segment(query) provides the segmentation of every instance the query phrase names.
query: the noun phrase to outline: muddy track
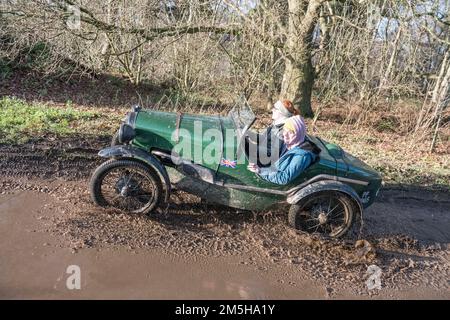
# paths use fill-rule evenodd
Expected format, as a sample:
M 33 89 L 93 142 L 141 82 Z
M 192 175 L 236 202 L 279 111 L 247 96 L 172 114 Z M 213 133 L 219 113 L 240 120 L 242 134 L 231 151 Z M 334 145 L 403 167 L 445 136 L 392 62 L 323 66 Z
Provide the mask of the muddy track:
M 129 214 L 115 211 L 100 209 L 92 205 L 87 188 L 87 177 L 100 161 L 96 155 L 98 149 L 107 144 L 107 139 L 81 139 L 53 146 L 37 142 L 20 147 L 0 146 L 0 187 L 3 193 L 10 193 L 19 190 L 30 190 L 51 195 L 54 200 L 46 205 L 55 215 L 42 217 L 42 231 L 52 233 L 61 240 L 61 246 L 70 247 L 74 252 L 85 247 L 112 247 L 123 246 L 131 250 L 139 248 L 163 248 L 169 252 L 185 256 L 216 256 L 246 254 L 248 259 L 241 262 L 260 268 L 269 263 L 294 265 L 314 279 L 321 281 L 331 288 L 345 287 L 362 294 L 361 281 L 367 277 L 366 272 L 368 265 L 375 264 L 383 269 L 383 285 L 394 288 L 422 284 L 448 291 L 448 280 L 450 276 L 449 255 L 450 231 L 450 195 L 443 191 L 428 191 L 415 187 L 389 187 L 382 191 L 378 200 L 364 215 L 362 233 L 343 240 L 331 240 L 299 233 L 287 227 L 285 207 L 277 211 L 257 214 L 204 203 L 197 197 L 177 191 L 172 195 L 170 206 L 150 216 Z M 372 243 L 375 253 L 367 248 L 355 248 L 355 242 L 360 237 Z
M 104 137 L 80 136 L 63 139 L 60 138 L 56 141 L 50 141 L 46 139 L 41 139 L 22 145 L 12 145 L 0 144 L 0 175 L 7 176 L 21 176 L 47 178 L 54 177 L 61 177 L 68 180 L 80 179 L 88 177 L 92 171 L 101 161 L 97 155 L 99 149 L 109 144 L 110 137 Z

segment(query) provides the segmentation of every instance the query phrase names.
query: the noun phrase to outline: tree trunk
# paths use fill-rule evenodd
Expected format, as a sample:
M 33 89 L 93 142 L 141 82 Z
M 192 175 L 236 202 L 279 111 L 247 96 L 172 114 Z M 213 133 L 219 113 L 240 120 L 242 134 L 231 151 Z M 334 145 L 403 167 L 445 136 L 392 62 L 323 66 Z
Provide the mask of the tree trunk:
M 297 47 L 297 59 L 287 59 L 285 65 L 285 69 L 282 82 L 281 96 L 292 101 L 294 105 L 299 109 L 302 116 L 307 117 L 313 117 L 313 112 L 311 106 L 311 101 L 312 89 L 314 81 L 314 71 L 310 55 L 307 49 Z
M 285 69 L 282 82 L 281 93 L 282 98 L 292 100 L 295 106 L 300 109 L 302 117 L 311 117 L 314 115 L 311 107 L 311 98 L 315 72 L 311 58 L 313 32 L 317 18 L 318 9 L 324 0 L 312 0 L 308 2 L 306 13 L 302 13 L 302 6 L 305 2 L 301 0 L 289 0 L 289 26 L 286 45 L 286 53 Z

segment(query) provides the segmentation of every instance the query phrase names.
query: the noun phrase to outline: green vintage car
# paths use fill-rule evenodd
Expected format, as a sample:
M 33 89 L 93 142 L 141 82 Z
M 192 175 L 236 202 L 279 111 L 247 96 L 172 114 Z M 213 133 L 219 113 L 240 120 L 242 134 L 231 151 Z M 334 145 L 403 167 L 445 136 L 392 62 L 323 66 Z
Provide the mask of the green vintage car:
M 111 146 L 98 152 L 101 157 L 110 158 L 96 169 L 91 178 L 90 189 L 93 201 L 102 207 L 112 207 L 135 213 L 150 213 L 164 202 L 168 203 L 173 188 L 194 194 L 208 201 L 236 208 L 257 211 L 266 211 L 275 208 L 282 208 L 281 204 L 289 205 L 287 210 L 288 223 L 294 228 L 313 233 L 317 232 L 333 237 L 340 237 L 347 232 L 358 215 L 374 202 L 382 183 L 380 175 L 363 162 L 347 153 L 338 146 L 311 135 L 306 138 L 318 148 L 318 158 L 301 175 L 286 185 L 280 185 L 265 181 L 247 168 L 251 151 L 248 145 L 250 129 L 256 118 L 247 102 L 241 99 L 226 116 L 173 113 L 135 107 L 126 116 Z

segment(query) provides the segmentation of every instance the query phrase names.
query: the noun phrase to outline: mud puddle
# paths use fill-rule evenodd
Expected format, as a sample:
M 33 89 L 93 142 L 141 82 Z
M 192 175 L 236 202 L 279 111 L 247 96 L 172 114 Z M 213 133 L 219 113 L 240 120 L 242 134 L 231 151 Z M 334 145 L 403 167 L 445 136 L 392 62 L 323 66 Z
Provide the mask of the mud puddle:
M 305 279 L 301 280 L 297 277 L 294 285 L 293 276 L 286 276 L 283 270 L 273 270 L 264 273 L 256 272 L 252 266 L 241 264 L 242 257 L 225 256 L 213 258 L 209 257 L 193 258 L 174 255 L 161 248 L 152 250 L 140 249 L 132 251 L 120 246 L 116 246 L 106 249 L 88 248 L 81 250 L 75 254 L 72 249 L 48 232 L 40 221 L 61 213 L 52 211 L 47 205 L 55 200 L 45 192 L 40 192 L 28 186 L 28 190 L 16 189 L 0 195 L 0 250 L 2 258 L 0 262 L 0 298 L 78 299 L 82 298 L 139 299 L 143 298 L 158 299 L 278 299 L 323 297 L 325 292 L 323 288 Z M 66 271 L 69 266 L 76 266 L 80 268 L 81 281 L 79 290 L 69 290 L 67 286 L 68 275 Z M 290 281 L 290 285 L 285 285 L 283 281 Z

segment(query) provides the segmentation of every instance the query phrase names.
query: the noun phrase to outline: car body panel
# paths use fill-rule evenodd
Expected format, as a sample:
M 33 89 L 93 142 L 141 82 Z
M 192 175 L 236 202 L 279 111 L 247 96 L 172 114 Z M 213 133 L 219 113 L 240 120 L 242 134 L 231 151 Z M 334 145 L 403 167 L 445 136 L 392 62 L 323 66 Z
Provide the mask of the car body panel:
M 382 179 L 378 172 L 373 169 L 368 165 L 359 159 L 346 152 L 338 145 L 326 142 L 322 140 L 329 152 L 336 160 L 337 167 L 336 174 L 337 176 L 353 180 L 367 181 L 368 185 L 347 182 L 358 194 L 364 207 L 370 206 L 374 201 L 382 184 Z
M 221 159 L 223 142 L 221 135 L 203 139 L 208 136 L 208 132 L 220 132 L 221 121 L 219 116 L 203 116 L 188 114 L 181 114 L 149 110 L 142 110 L 137 115 L 135 124 L 136 138 L 132 141 L 136 146 L 147 149 L 148 152 L 153 149 L 166 150 L 173 150 L 182 157 L 195 163 L 201 164 L 210 169 L 217 170 Z M 208 129 L 218 129 L 214 131 Z M 175 147 L 180 146 L 179 150 Z M 204 154 L 207 153 L 208 157 Z
M 207 201 L 235 208 L 242 209 L 260 211 L 268 210 L 279 205 L 281 203 L 285 202 L 287 196 L 280 194 L 275 194 L 255 191 L 238 189 L 234 187 L 230 187 L 220 183 L 210 183 L 203 180 L 186 175 L 174 168 L 167 168 L 171 181 L 175 188 L 198 196 Z
M 366 207 L 372 204 L 381 186 L 381 178 L 378 173 L 360 160 L 343 151 L 339 146 L 325 141 L 315 136 L 307 137 L 321 149 L 318 159 L 298 177 L 286 185 L 279 185 L 266 181 L 247 169 L 248 161 L 242 146 L 238 142 L 242 142 L 242 136 L 251 124 L 251 117 L 245 119 L 243 125 L 235 123 L 240 113 L 235 113 L 225 116 L 195 115 L 138 109 L 133 111 L 133 116 L 127 116 L 135 131 L 135 138 L 130 142 L 132 146 L 150 154 L 153 153 L 166 167 L 171 183 L 180 189 L 190 192 L 210 201 L 238 208 L 254 210 L 265 210 L 284 202 L 296 192 L 312 181 L 323 180 L 322 187 L 327 185 L 327 180 L 334 191 L 340 184 L 331 183 L 337 181 L 346 186 L 343 190 L 349 187 L 353 190 L 362 206 Z M 177 165 L 171 163 L 174 154 L 181 162 Z M 213 135 L 207 133 L 211 129 L 216 129 Z M 189 143 L 184 148 L 179 148 L 184 142 Z

